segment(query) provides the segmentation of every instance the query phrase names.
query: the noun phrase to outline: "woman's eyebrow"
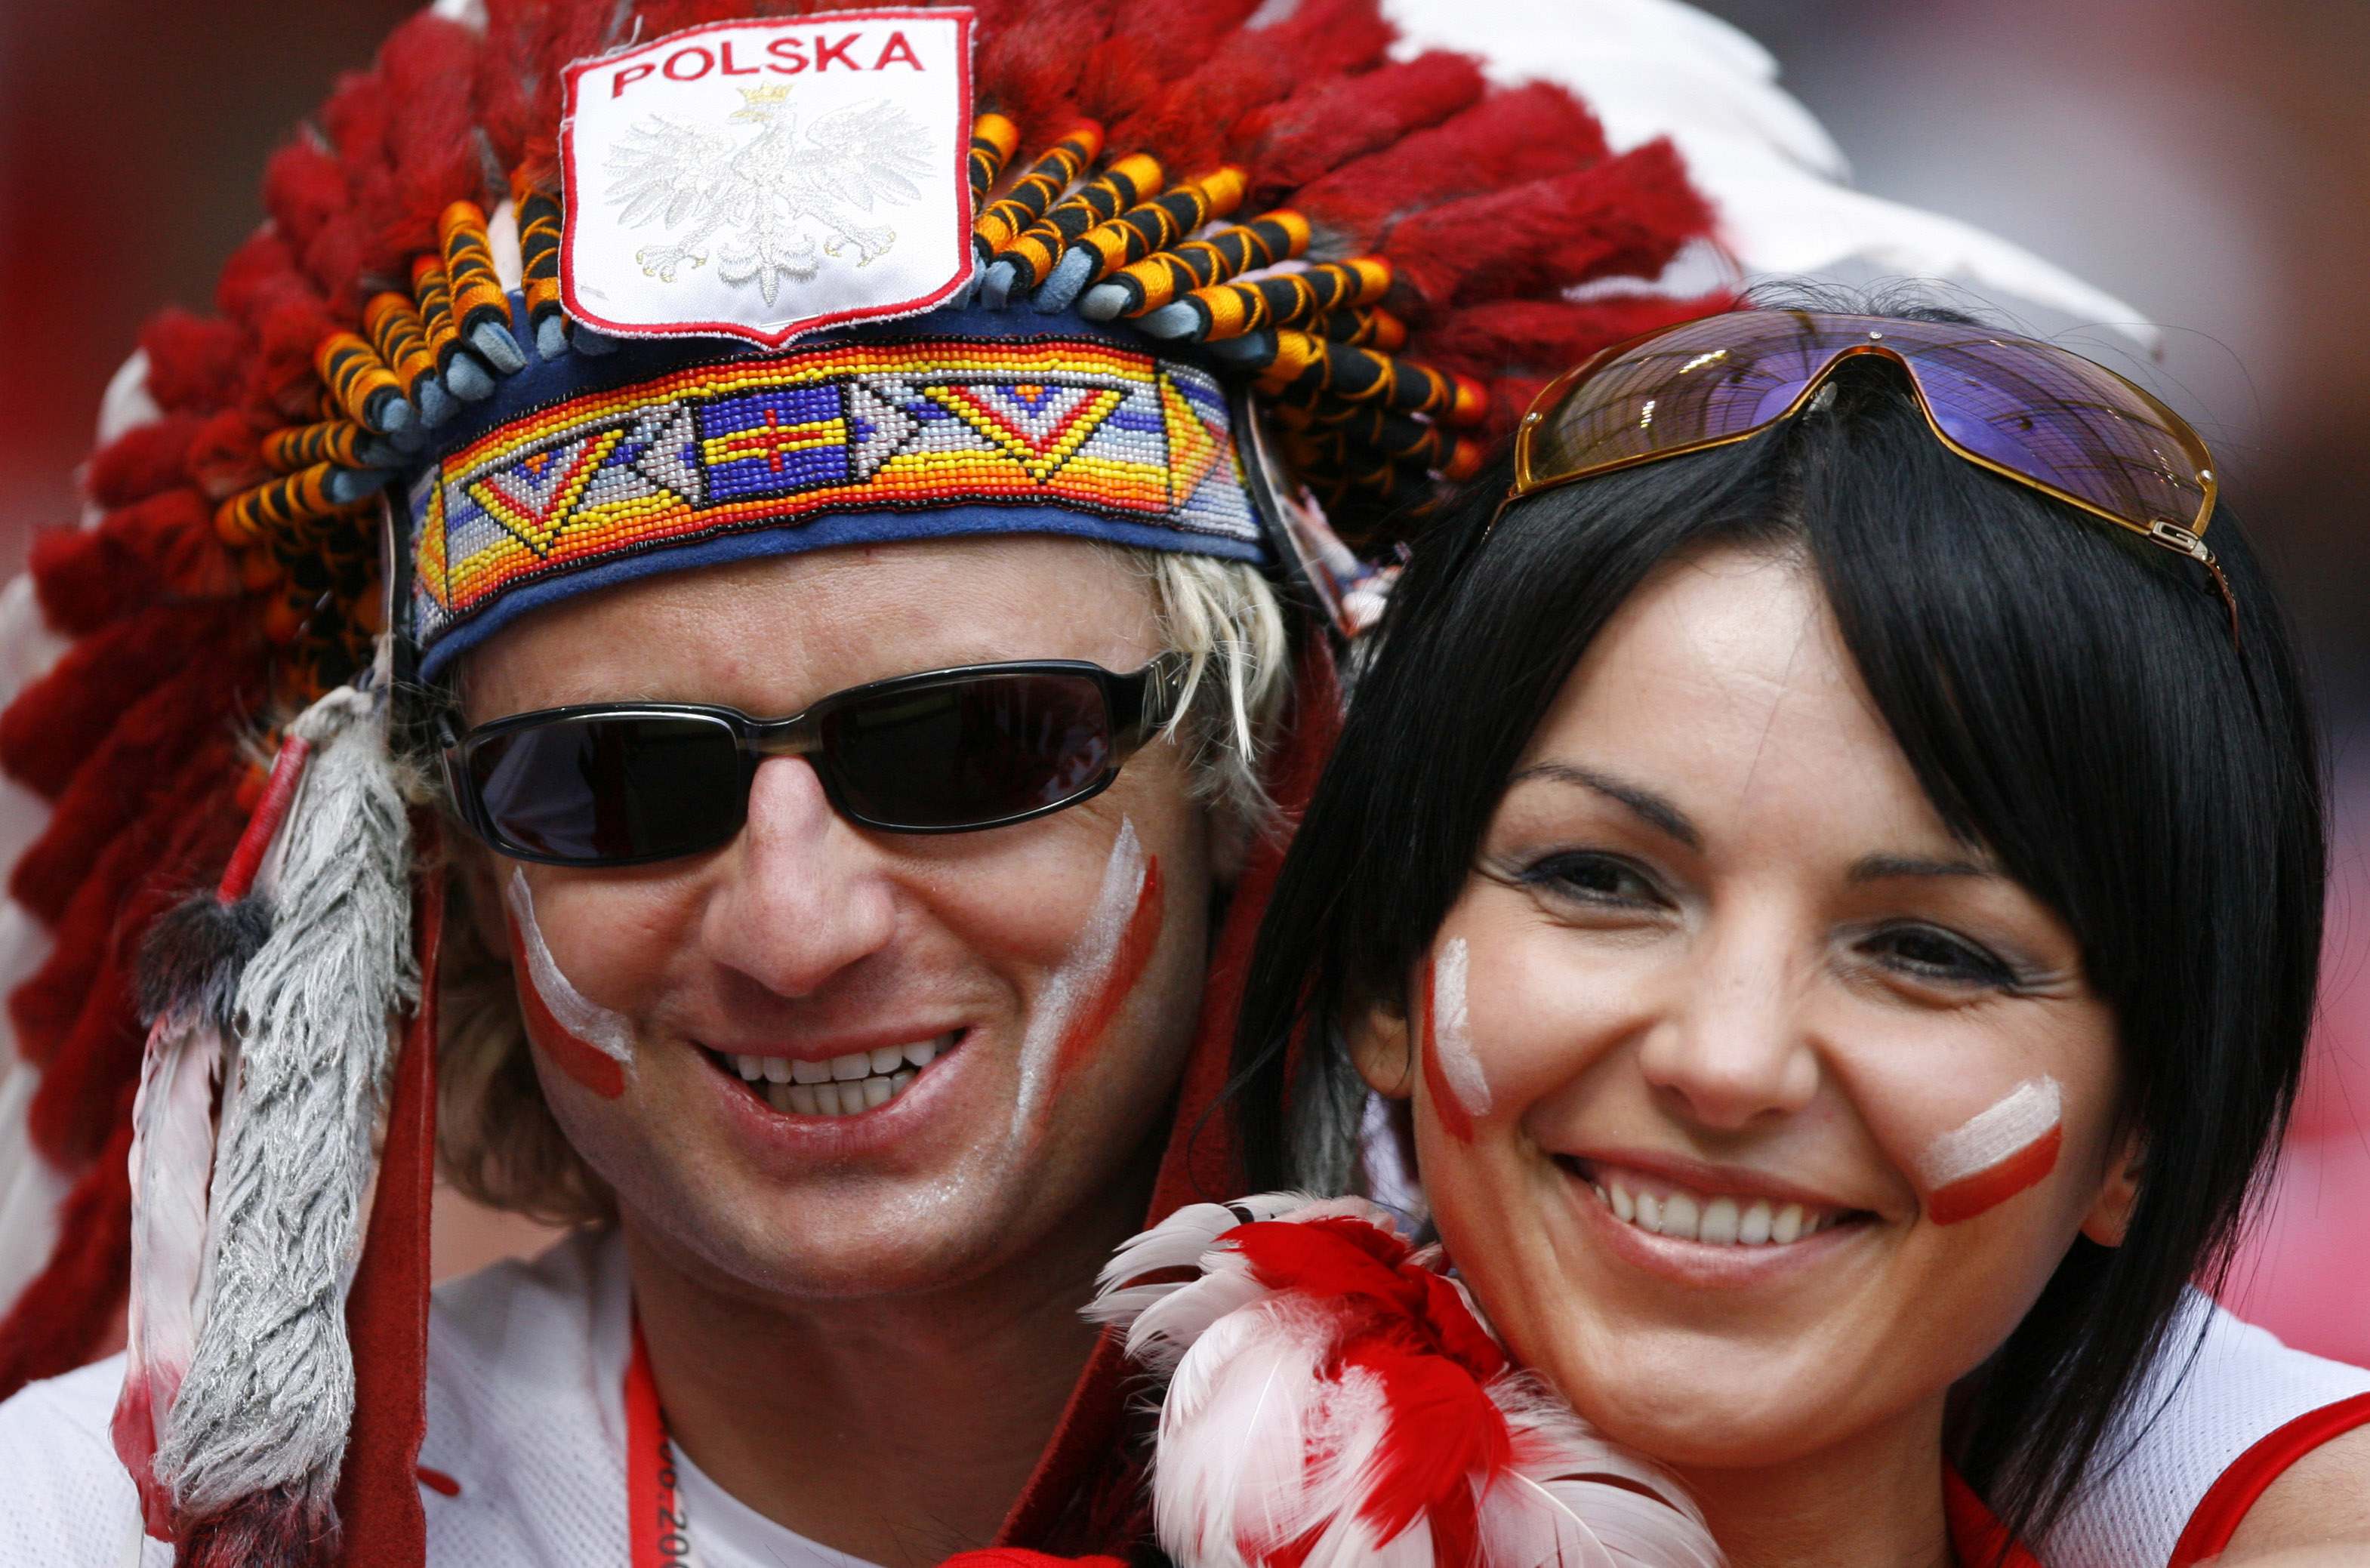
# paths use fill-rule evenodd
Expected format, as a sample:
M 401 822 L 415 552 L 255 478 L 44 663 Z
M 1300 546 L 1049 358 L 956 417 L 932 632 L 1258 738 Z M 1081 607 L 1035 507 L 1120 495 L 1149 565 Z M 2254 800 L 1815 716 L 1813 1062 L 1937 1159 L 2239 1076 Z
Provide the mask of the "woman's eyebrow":
M 1854 862 L 1847 878 L 1856 883 L 1903 878 L 1987 877 L 1998 874 L 1996 867 L 1971 860 L 1940 860 L 1921 857 L 1879 853 L 1866 856 Z
M 1542 762 L 1518 771 L 1510 782 L 1510 788 L 1536 778 L 1584 789 L 1605 797 L 1624 806 L 1652 827 L 1694 851 L 1701 848 L 1701 835 L 1684 812 L 1667 798 L 1649 789 L 1596 771 L 1563 762 Z

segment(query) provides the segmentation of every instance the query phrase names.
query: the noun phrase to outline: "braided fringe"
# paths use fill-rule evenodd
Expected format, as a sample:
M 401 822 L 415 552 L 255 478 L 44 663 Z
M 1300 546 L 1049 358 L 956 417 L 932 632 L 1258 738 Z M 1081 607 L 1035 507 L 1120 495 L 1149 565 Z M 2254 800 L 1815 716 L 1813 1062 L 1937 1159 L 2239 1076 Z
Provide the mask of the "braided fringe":
M 337 1542 L 332 1494 L 353 1413 L 353 1373 L 342 1308 L 358 1253 L 360 1214 L 373 1169 L 373 1130 L 384 1101 L 394 1041 L 390 1020 L 418 998 L 419 978 L 410 937 L 409 824 L 385 745 L 382 698 L 344 687 L 307 709 L 293 732 L 314 745 L 315 756 L 280 844 L 275 928 L 242 976 L 236 1007 L 239 1022 L 211 1201 L 207 1295 L 194 1354 L 154 1465 L 183 1523 L 183 1568 L 227 1568 L 232 1562 L 304 1565 L 325 1562 Z

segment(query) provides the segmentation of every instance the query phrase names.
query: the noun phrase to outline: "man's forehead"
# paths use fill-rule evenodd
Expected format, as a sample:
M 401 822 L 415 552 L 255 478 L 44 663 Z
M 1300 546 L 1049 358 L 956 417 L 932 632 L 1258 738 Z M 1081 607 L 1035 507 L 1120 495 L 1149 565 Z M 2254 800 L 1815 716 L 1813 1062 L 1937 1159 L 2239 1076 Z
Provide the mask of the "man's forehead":
M 544 707 L 598 700 L 700 701 L 774 714 L 791 712 L 836 689 L 912 671 L 1022 659 L 1083 659 L 1115 669 L 1133 668 L 1160 649 L 1148 571 L 1125 552 L 1087 540 L 1009 536 L 964 539 L 918 539 L 765 558 L 632 581 L 523 615 L 461 660 L 456 683 L 471 722 Z

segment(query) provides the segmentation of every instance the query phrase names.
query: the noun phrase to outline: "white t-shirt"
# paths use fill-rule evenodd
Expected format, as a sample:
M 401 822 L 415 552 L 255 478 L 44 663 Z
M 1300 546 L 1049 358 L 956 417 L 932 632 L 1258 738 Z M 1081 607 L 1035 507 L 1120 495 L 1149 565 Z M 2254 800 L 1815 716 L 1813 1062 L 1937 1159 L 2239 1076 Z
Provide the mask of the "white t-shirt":
M 438 1288 L 431 1311 L 425 1436 L 420 1464 L 458 1485 L 456 1495 L 422 1486 L 429 1562 L 436 1568 L 627 1568 L 623 1378 L 630 1342 L 624 1253 L 612 1232 L 586 1232 L 558 1244 L 535 1262 L 502 1263 Z M 0 1565 L 25 1568 L 171 1568 L 173 1550 L 154 1540 L 131 1556 L 139 1528 L 135 1492 L 112 1450 L 108 1426 L 122 1378 L 121 1355 L 29 1388 L 0 1407 L 0 1474 L 10 1477 L 10 1505 L 0 1509 Z M 872 1568 L 869 1564 L 813 1542 L 749 1509 L 678 1454 L 678 1502 L 689 1523 L 694 1568 Z
M 458 1483 L 457 1495 L 422 1487 L 431 1568 L 627 1568 L 623 1392 L 629 1328 L 623 1251 L 611 1233 L 589 1232 L 562 1242 L 533 1262 L 505 1262 L 439 1288 L 432 1310 L 423 1467 Z M 2209 1314 L 2204 1348 L 2129 1458 L 2087 1493 L 2041 1551 L 2050 1568 L 2162 1568 L 2191 1515 L 2226 1470 L 2265 1437 L 2303 1414 L 2370 1392 L 2370 1371 L 2296 1353 L 2195 1297 L 2183 1327 Z M 0 1564 L 29 1568 L 171 1568 L 171 1549 L 152 1541 L 134 1558 L 138 1529 L 135 1493 L 114 1454 L 107 1430 L 123 1371 L 120 1356 L 27 1389 L 0 1408 L 0 1474 L 8 1477 L 10 1504 L 0 1511 Z M 869 1568 L 762 1517 L 685 1463 L 679 1487 L 698 1568 Z M 2180 1370 L 2160 1369 L 2152 1395 Z

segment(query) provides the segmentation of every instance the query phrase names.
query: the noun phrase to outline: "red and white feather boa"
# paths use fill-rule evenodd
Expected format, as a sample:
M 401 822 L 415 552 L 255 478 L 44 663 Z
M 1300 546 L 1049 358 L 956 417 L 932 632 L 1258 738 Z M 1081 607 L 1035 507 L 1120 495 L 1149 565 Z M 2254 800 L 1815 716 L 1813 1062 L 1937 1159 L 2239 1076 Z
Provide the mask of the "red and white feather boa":
M 1153 1468 L 1155 1519 L 1163 1548 L 1184 1568 L 1715 1568 L 1720 1558 L 1699 1512 L 1667 1472 L 1601 1437 L 1536 1378 L 1516 1368 L 1433 1251 L 1419 1251 L 1397 1233 L 1388 1212 L 1361 1199 L 1318 1200 L 1285 1193 L 1187 1208 L 1125 1245 L 1104 1270 L 1091 1319 L 1124 1329 L 1130 1356 L 1168 1378 Z

